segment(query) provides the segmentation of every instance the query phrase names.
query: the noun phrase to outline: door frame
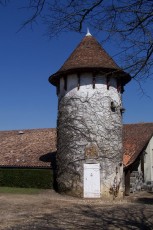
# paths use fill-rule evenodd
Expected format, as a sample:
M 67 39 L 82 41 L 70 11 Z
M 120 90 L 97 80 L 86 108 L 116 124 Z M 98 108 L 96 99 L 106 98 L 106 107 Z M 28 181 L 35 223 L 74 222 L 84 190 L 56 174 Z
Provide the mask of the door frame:
M 100 163 L 84 163 L 83 168 L 84 169 L 83 174 L 83 194 L 84 198 L 100 198 Z M 97 190 L 95 193 L 93 189 L 93 193 L 88 194 L 88 191 L 86 191 L 86 185 L 85 183 L 87 179 L 86 178 L 87 174 L 88 174 L 86 170 L 89 170 L 87 169 L 95 170 L 99 171 L 99 174 L 96 174 L 97 185 Z M 99 177 L 98 179 L 97 177 L 98 175 Z M 90 181 L 90 178 L 89 179 Z

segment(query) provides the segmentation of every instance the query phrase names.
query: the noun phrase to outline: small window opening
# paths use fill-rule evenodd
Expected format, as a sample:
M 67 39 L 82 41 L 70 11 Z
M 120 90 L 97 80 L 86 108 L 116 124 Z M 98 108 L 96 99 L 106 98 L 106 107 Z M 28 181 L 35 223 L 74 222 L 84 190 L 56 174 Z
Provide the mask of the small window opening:
M 21 131 L 18 131 L 19 136 L 20 135 L 24 134 L 24 132 L 20 130 Z
M 114 112 L 116 111 L 116 107 L 114 102 L 112 100 L 111 105 L 111 111 Z

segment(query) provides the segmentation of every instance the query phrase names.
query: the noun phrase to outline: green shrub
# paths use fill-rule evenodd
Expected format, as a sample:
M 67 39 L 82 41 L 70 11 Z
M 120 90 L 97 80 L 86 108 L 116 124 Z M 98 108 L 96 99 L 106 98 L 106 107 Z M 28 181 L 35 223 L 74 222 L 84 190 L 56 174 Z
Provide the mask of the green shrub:
M 53 186 L 53 174 L 51 169 L 18 169 L 7 169 L 1 168 L 0 171 L 0 186 L 14 187 L 29 188 L 40 188 L 45 189 L 52 188 Z

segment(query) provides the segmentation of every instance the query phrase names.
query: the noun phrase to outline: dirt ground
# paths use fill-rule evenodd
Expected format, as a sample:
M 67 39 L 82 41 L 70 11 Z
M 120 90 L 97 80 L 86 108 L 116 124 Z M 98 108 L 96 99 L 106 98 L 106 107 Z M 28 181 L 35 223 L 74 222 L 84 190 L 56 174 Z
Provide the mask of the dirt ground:
M 20 195 L 0 194 L 0 230 L 7 230 L 56 230 L 79 229 L 79 230 L 86 229 L 91 230 L 108 229 L 112 230 L 123 229 L 121 230 L 130 229 L 136 229 L 149 230 L 153 229 L 153 194 L 142 192 L 141 193 L 132 195 L 121 202 L 113 203 L 105 202 L 101 200 L 83 199 L 74 198 L 60 195 L 51 190 L 52 191 L 47 191 L 37 195 Z

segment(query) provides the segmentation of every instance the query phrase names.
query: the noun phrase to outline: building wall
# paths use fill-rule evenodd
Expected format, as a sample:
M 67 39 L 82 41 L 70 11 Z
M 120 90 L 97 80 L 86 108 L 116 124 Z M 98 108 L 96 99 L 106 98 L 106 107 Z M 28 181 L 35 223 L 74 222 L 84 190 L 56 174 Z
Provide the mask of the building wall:
M 123 169 L 121 164 L 122 160 L 122 119 L 120 110 L 122 106 L 121 95 L 117 90 L 117 84 L 115 79 L 111 77 L 109 85 L 110 85 L 109 89 L 107 88 L 106 77 L 101 75 L 96 75 L 96 81 L 95 88 L 93 88 L 93 76 L 89 73 L 80 75 L 80 85 L 78 85 L 78 76 L 73 74 L 67 77 L 67 91 L 64 90 L 64 79 L 61 79 L 60 85 L 58 118 L 57 125 L 57 165 L 58 169 L 57 176 L 59 191 L 78 196 L 83 196 L 83 181 L 84 177 L 83 166 L 86 163 L 100 163 L 101 196 L 111 198 L 115 196 L 122 196 L 122 173 Z M 111 109 L 111 101 L 116 108 Z
M 145 155 L 144 170 L 144 180 L 145 182 L 152 181 L 153 181 L 153 137 L 152 137 L 145 151 Z

